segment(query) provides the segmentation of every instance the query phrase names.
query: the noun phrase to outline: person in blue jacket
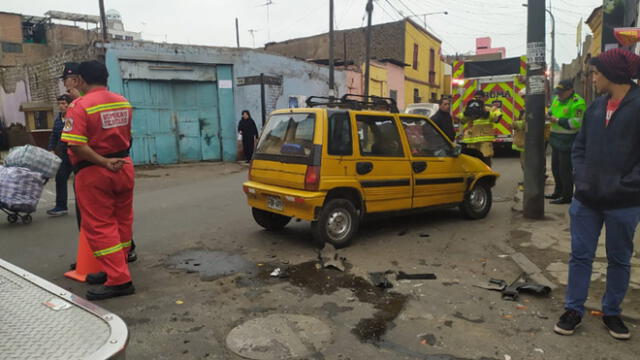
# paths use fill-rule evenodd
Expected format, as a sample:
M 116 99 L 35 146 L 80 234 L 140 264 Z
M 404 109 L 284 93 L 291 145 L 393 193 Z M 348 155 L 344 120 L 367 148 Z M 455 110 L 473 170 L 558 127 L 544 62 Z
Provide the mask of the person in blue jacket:
M 56 175 L 56 200 L 55 207 L 47 211 L 47 214 L 51 216 L 60 216 L 67 215 L 68 211 L 68 195 L 67 184 L 72 171 L 72 167 L 67 152 L 67 146 L 65 142 L 60 141 L 61 136 L 64 125 L 64 116 L 69 105 L 73 100 L 71 96 L 67 94 L 63 94 L 57 98 L 59 112 L 54 121 L 53 129 L 49 141 L 48 150 L 60 157 L 62 161 L 59 169 Z
M 601 95 L 586 109 L 582 127 L 575 140 L 572 152 L 575 189 L 574 198 L 569 210 L 571 222 L 571 254 L 569 262 L 568 284 L 565 297 L 565 312 L 553 329 L 561 335 L 572 335 L 584 314 L 592 272 L 592 266 L 603 224 L 606 228 L 606 252 L 608 264 L 606 279 L 606 290 L 602 300 L 603 323 L 614 338 L 622 340 L 630 339 L 630 332 L 621 318 L 621 306 L 629 286 L 632 254 L 634 250 L 634 235 L 640 219 L 640 122 L 638 116 L 640 112 L 640 89 L 631 79 L 637 77 L 640 70 L 640 57 L 624 49 L 610 49 L 591 60 L 594 85 Z

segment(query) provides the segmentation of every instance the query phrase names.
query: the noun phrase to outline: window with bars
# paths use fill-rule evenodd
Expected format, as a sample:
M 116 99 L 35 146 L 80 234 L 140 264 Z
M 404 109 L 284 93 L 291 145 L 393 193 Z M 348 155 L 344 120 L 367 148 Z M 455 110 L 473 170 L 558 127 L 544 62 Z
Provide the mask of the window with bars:
M 418 70 L 418 65 L 419 51 L 419 47 L 417 43 L 414 43 L 413 56 L 413 62 L 412 66 L 414 70 Z

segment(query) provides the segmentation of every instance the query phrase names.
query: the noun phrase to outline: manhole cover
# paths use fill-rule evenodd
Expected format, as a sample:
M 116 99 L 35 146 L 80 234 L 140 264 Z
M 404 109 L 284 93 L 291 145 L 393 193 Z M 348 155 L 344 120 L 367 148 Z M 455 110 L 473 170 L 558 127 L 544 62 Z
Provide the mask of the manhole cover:
M 306 358 L 320 352 L 331 341 L 331 330 L 326 324 L 319 320 L 308 316 L 296 315 L 275 314 L 262 318 L 252 319 L 233 329 L 228 335 L 226 341 L 227 346 L 230 350 L 238 355 L 249 359 L 264 360 L 280 360 Z

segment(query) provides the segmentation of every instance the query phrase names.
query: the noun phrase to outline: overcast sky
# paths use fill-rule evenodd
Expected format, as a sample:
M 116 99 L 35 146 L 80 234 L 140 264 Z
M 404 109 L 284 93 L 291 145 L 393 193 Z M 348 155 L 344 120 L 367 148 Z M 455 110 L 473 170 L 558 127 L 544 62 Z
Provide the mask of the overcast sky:
M 234 19 L 239 17 L 241 46 L 260 46 L 269 41 L 280 41 L 292 38 L 312 35 L 328 31 L 329 0 L 272 0 L 272 6 L 262 6 L 270 0 L 105 0 L 105 9 L 115 9 L 120 12 L 126 29 L 143 33 L 143 38 L 150 40 L 205 45 L 226 46 L 235 46 L 235 30 Z M 476 37 L 491 35 L 494 47 L 506 47 L 508 56 L 518 56 L 526 53 L 526 9 L 520 0 L 374 0 L 374 24 L 394 21 L 406 16 L 447 11 L 449 15 L 433 14 L 426 17 L 427 27 L 443 41 L 444 54 L 462 53 L 474 50 Z M 594 8 L 602 4 L 602 0 L 547 0 L 556 19 L 556 56 L 558 64 L 569 62 L 576 56 L 576 30 L 581 18 L 585 21 Z M 49 10 L 58 10 L 91 14 L 99 14 L 98 0 L 57 1 L 49 0 L 2 0 L 0 10 L 33 15 L 42 15 Z M 337 29 L 360 27 L 366 23 L 364 19 L 366 0 L 334 0 L 336 9 L 335 21 Z M 547 41 L 547 51 L 549 57 L 551 44 L 549 35 Z M 420 16 L 415 19 L 422 25 L 424 18 Z M 550 22 L 547 18 L 547 33 L 551 31 Z M 583 37 L 589 30 L 585 24 Z M 252 37 L 249 30 L 255 30 Z M 270 16 L 267 21 L 267 8 Z

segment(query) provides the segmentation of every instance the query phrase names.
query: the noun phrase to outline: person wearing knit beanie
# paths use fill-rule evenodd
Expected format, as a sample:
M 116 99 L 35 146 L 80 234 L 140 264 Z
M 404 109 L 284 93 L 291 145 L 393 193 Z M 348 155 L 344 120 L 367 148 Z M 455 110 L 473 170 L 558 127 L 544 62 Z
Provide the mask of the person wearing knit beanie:
M 630 84 L 633 79 L 637 78 L 640 70 L 640 56 L 637 55 L 625 49 L 616 48 L 607 51 L 594 58 L 591 59 L 590 63 L 610 81 L 616 84 Z
M 607 253 L 606 291 L 602 299 L 602 320 L 610 335 L 619 340 L 629 339 L 631 334 L 621 317 L 623 301 L 629 288 L 631 261 L 634 249 L 634 234 L 640 221 L 640 122 L 638 118 L 640 111 L 640 89 L 633 80 L 637 78 L 640 67 L 640 57 L 625 49 L 611 49 L 591 60 L 594 86 L 602 96 L 595 99 L 585 112 L 581 129 L 576 138 L 572 150 L 572 158 L 575 192 L 569 211 L 571 222 L 571 255 L 569 261 L 569 274 L 564 306 L 565 312 L 554 327 L 555 332 L 562 335 L 571 335 L 579 325 L 585 312 L 585 305 L 591 280 L 593 262 L 603 225 L 606 229 L 605 241 Z

